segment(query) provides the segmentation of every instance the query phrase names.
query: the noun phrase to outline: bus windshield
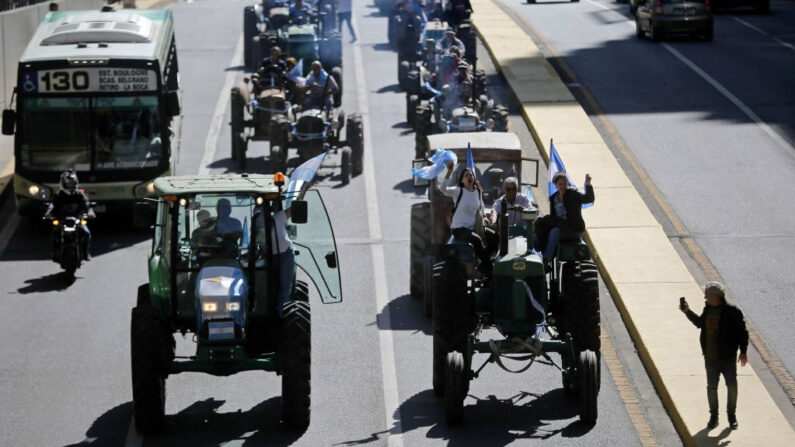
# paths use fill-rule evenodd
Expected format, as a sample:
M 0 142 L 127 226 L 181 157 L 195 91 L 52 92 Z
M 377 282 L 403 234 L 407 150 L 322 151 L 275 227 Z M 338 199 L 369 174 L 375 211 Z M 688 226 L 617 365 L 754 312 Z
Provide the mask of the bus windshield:
M 24 99 L 22 118 L 23 140 L 21 147 L 22 165 L 26 168 L 43 171 L 61 171 L 71 167 L 79 171 L 142 168 L 150 168 L 159 166 L 163 157 L 163 149 L 157 97 L 153 96 L 128 96 L 89 98 L 85 97 L 55 98 L 41 97 Z

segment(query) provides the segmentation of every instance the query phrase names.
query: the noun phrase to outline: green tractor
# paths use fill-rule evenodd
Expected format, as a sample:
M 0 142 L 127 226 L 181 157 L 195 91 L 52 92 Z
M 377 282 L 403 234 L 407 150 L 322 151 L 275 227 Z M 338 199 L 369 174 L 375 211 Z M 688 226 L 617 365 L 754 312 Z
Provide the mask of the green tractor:
M 538 161 L 524 157 L 520 141 L 516 134 L 504 132 L 459 132 L 424 136 L 426 145 L 432 149 L 444 148 L 455 153 L 459 160 L 465 160 L 468 146 L 472 149 L 477 173 L 483 188 L 485 206 L 490 207 L 501 194 L 502 182 L 509 176 L 517 177 L 522 185 L 536 186 L 538 173 Z M 412 205 L 410 217 L 410 295 L 424 302 L 424 309 L 427 316 L 431 316 L 433 312 L 433 283 L 434 265 L 444 258 L 444 248 L 451 235 L 448 219 L 454 204 L 453 199 L 443 194 L 439 189 L 437 180 L 425 181 L 415 178 L 414 183 L 415 187 L 427 187 L 427 200 Z M 418 158 L 413 161 L 413 167 L 418 168 L 424 166 L 427 162 L 425 158 Z M 457 176 L 460 171 L 456 170 L 453 176 Z
M 217 175 L 165 177 L 156 179 L 156 218 L 149 203 L 137 205 L 136 224 L 154 221 L 154 239 L 148 263 L 149 282 L 140 286 L 131 321 L 131 355 L 133 406 L 136 428 L 146 435 L 162 428 L 165 415 L 166 379 L 171 375 L 187 372 L 199 372 L 223 377 L 244 371 L 270 371 L 282 376 L 282 420 L 289 427 L 301 430 L 308 426 L 310 418 L 311 322 L 308 284 L 296 278 L 294 266 L 291 275 L 279 274 L 279 265 L 286 251 L 273 246 L 275 239 L 269 236 L 275 222 L 270 213 L 280 209 L 282 200 L 289 200 L 290 220 L 286 230 L 295 249 L 295 262 L 316 286 L 324 304 L 342 301 L 336 244 L 323 201 L 316 190 L 307 190 L 304 200 L 293 200 L 292 193 L 283 191 L 284 175 Z M 191 332 L 196 343 L 195 355 L 176 357 L 174 335 Z M 277 293 L 289 287 L 289 297 L 280 305 Z M 281 283 L 287 275 L 291 278 L 288 284 Z

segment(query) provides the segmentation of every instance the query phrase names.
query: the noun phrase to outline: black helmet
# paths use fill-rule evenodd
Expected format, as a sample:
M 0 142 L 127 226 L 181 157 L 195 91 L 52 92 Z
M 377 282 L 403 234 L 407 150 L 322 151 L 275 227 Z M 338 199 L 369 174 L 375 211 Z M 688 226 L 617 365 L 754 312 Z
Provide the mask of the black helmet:
M 68 169 L 61 174 L 60 179 L 60 185 L 61 189 L 69 193 L 74 193 L 77 189 L 78 182 L 78 178 L 76 174 L 73 169 Z

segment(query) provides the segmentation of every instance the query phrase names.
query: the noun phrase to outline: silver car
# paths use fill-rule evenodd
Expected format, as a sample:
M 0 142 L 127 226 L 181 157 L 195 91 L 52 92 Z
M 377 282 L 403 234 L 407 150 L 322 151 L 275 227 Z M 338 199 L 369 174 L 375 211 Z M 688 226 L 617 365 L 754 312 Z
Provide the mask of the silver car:
M 713 40 L 713 17 L 710 5 L 710 0 L 637 0 L 640 2 L 635 12 L 636 34 L 638 38 L 642 38 L 648 33 L 651 40 L 660 41 L 665 34 L 694 34 L 701 35 L 708 41 Z

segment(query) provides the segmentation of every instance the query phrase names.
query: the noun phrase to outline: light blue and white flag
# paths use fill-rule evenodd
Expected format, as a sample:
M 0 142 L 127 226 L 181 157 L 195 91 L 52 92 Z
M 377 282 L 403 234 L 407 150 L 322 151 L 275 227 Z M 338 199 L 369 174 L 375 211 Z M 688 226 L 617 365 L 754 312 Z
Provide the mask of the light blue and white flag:
M 475 165 L 474 160 L 471 149 L 471 145 L 472 144 L 468 143 L 467 150 L 467 163 L 466 167 L 472 171 L 474 177 L 475 173 Z
M 416 177 L 428 180 L 435 179 L 444 169 L 447 162 L 450 161 L 455 165 L 457 162 L 457 157 L 454 152 L 439 148 L 429 160 L 432 164 L 419 169 L 411 168 L 411 174 Z
M 314 179 L 327 153 L 322 151 L 322 153 L 308 160 L 294 170 L 290 176 L 290 180 L 288 184 L 286 195 L 286 203 L 285 207 L 289 208 L 293 199 L 298 197 L 304 187 L 308 187 Z
M 294 68 L 290 70 L 286 73 L 286 77 L 291 81 L 296 84 L 304 84 L 306 79 L 302 76 L 303 72 L 303 59 L 300 59 Z
M 557 172 L 562 172 L 566 173 L 569 184 L 577 188 L 576 184 L 568 173 L 563 162 L 551 139 L 550 144 L 550 154 L 548 184 L 550 197 L 557 192 L 557 188 L 553 182 L 553 178 Z M 582 204 L 582 208 L 585 209 L 593 206 L 594 202 L 586 204 Z

